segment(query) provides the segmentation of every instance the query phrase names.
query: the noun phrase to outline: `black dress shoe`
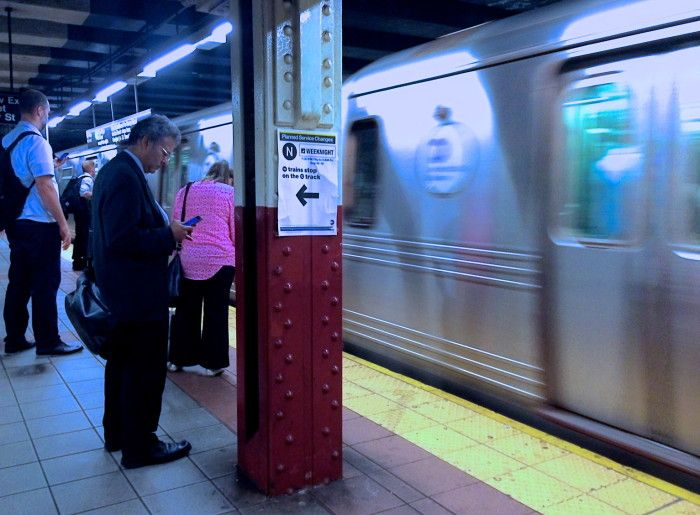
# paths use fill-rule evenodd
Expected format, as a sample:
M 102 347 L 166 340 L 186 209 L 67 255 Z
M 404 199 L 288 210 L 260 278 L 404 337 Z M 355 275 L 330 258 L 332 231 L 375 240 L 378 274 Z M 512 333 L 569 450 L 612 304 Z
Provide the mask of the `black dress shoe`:
M 19 343 L 5 342 L 5 354 L 11 354 L 19 352 L 30 349 L 35 347 L 35 342 L 25 340 Z
M 64 355 L 71 354 L 77 352 L 82 351 L 83 347 L 80 343 L 70 343 L 60 342 L 53 346 L 46 349 L 37 349 L 36 354 L 40 356 L 45 355 Z
M 121 461 L 123 467 L 129 469 L 170 462 L 179 459 L 188 455 L 192 447 L 188 441 L 184 440 L 177 443 L 168 443 L 160 441 L 153 445 L 149 450 L 142 454 L 129 455 L 123 454 Z

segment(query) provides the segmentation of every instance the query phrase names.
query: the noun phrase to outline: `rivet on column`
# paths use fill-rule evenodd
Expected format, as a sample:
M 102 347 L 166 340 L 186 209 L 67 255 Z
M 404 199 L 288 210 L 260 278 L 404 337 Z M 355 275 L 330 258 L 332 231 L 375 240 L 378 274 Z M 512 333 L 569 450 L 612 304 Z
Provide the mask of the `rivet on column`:
M 322 386 L 322 392 L 327 393 L 330 389 L 330 388 L 329 384 L 325 383 Z
M 326 426 L 327 427 L 323 427 L 322 432 L 323 435 L 328 436 L 330 433 L 330 428 Z
M 276 383 L 281 384 L 284 380 L 283 374 L 282 373 L 278 373 L 275 378 Z
M 284 321 L 284 324 L 283 324 L 286 329 L 288 329 L 292 328 L 293 324 L 291 320 L 289 319 L 288 319 Z
M 274 347 L 279 348 L 280 348 L 283 346 L 283 342 L 281 338 L 276 338 L 273 342 Z
M 323 281 L 322 281 L 320 285 L 323 290 L 327 290 L 328 289 L 330 285 L 329 281 L 325 280 Z
M 278 473 L 284 472 L 285 468 L 285 465 L 281 463 L 277 465 L 276 469 Z
M 294 439 L 293 435 L 289 434 L 288 434 L 285 439 L 285 442 L 289 445 L 293 444 L 294 443 Z
M 278 410 L 275 415 L 277 419 L 281 419 L 280 420 L 284 418 L 284 412 L 282 410 Z
M 328 315 L 324 315 L 321 317 L 321 321 L 323 325 L 328 325 L 330 321 L 330 319 Z
M 283 270 L 284 269 L 280 266 L 276 266 L 273 270 L 273 273 L 278 276 L 282 274 Z
M 332 451 L 331 456 L 333 460 L 337 460 L 340 456 L 340 454 L 337 450 L 333 450 L 335 451 Z
M 330 404 L 331 408 L 335 410 L 339 408 L 340 406 L 338 400 L 332 400 Z
M 291 390 L 288 390 L 285 394 L 285 398 L 289 400 L 293 399 L 294 394 L 293 393 Z
M 334 331 L 335 332 L 331 333 L 331 337 L 330 335 L 332 341 L 338 341 L 339 337 L 339 333 Z
M 287 284 L 286 282 L 283 288 L 283 289 L 285 293 L 290 293 L 292 290 L 292 284 L 288 282 Z
M 330 354 L 330 353 L 329 349 L 323 349 L 322 352 L 322 357 L 324 358 L 328 358 Z
M 290 353 L 285 356 L 285 362 L 289 364 L 291 364 L 293 361 L 293 355 Z
M 278 302 L 273 305 L 273 310 L 278 313 L 282 311 L 283 306 L 281 302 Z
M 283 255 L 286 256 L 290 256 L 292 252 L 292 250 L 290 246 L 285 246 L 282 251 Z
M 338 262 L 337 261 L 333 261 L 331 264 L 331 269 L 332 271 L 336 271 L 339 270 L 340 266 Z
M 330 303 L 332 306 L 336 306 L 339 304 L 339 300 L 338 297 L 334 297 L 336 296 L 332 297 L 331 296 Z
M 307 481 L 312 479 L 313 476 L 311 471 L 307 471 L 305 474 L 305 478 Z
M 325 244 L 324 244 L 321 249 L 324 254 L 328 254 L 330 252 L 330 248 L 329 245 Z
M 332 374 L 337 375 L 340 371 L 338 365 L 333 365 L 331 368 L 331 370 Z

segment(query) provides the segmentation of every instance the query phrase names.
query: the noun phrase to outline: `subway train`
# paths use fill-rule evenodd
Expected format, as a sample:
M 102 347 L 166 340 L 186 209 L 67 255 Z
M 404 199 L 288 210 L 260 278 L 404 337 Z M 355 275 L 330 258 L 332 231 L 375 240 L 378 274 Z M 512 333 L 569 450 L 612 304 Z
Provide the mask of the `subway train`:
M 166 169 L 148 175 L 147 178 L 154 195 L 170 215 L 176 192 L 188 182 L 201 179 L 212 164 L 219 160 L 225 160 L 231 163 L 233 154 L 232 125 L 232 104 L 222 104 L 173 119 L 182 133 L 182 142 L 176 149 Z M 82 162 L 86 159 L 95 159 L 97 171 L 117 154 L 116 144 L 92 149 L 86 144 L 61 151 L 68 153 L 68 159 L 61 169 L 58 177 L 59 189 L 63 190 L 72 176 L 80 175 Z
M 346 80 L 343 87 L 344 337 L 348 348 L 389 359 L 444 382 L 501 398 L 563 424 L 698 475 L 700 467 L 700 5 L 696 0 L 591 1 L 561 3 L 445 36 L 429 43 L 380 59 Z

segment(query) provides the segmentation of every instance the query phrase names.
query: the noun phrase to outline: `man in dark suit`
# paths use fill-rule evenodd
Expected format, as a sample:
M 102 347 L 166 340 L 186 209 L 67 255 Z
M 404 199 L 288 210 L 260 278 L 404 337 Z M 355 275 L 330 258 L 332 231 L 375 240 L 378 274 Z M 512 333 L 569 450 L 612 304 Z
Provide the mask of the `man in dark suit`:
M 164 443 L 156 437 L 166 376 L 168 311 L 167 262 L 177 243 L 188 237 L 192 230 L 177 221 L 168 224 L 167 216 L 155 200 L 144 176 L 163 167 L 180 140 L 179 129 L 164 116 L 155 115 L 139 122 L 132 128 L 126 149 L 120 153 L 102 169 L 95 182 L 92 201 L 93 238 L 92 245 L 96 283 L 117 323 L 116 328 L 108 343 L 109 354 L 105 374 L 105 408 L 103 422 L 106 449 L 111 452 L 122 449 L 122 463 L 127 469 L 171 461 L 186 456 L 191 448 L 190 442 Z

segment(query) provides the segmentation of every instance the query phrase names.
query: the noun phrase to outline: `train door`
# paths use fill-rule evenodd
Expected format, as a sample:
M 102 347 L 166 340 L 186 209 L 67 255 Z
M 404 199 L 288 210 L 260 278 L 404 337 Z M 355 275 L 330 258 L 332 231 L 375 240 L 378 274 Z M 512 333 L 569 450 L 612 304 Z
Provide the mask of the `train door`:
M 649 293 L 647 262 L 652 251 L 647 233 L 646 208 L 651 184 L 655 144 L 649 134 L 652 112 L 650 83 L 639 80 L 644 59 L 634 59 L 570 71 L 563 76 L 565 86 L 559 113 L 557 156 L 554 171 L 553 223 L 550 229 L 550 255 L 554 264 L 549 321 L 552 329 L 553 357 L 548 374 L 556 404 L 589 417 L 640 433 L 646 428 L 647 408 L 644 385 L 645 367 L 644 315 Z
M 552 402 L 583 416 L 693 452 L 698 452 L 698 384 L 700 313 L 699 193 L 700 175 L 700 101 L 698 69 L 688 75 L 686 63 L 698 62 L 697 48 L 594 65 L 565 72 L 565 87 L 559 112 L 561 140 L 556 146 L 549 255 L 553 264 L 548 319 L 552 348 L 549 373 Z
M 669 313 L 667 337 L 668 343 L 670 396 L 666 403 L 673 408 L 673 416 L 666 419 L 663 435 L 675 446 L 700 456 L 700 340 L 700 48 L 690 48 L 668 55 L 669 67 L 677 71 L 672 78 L 671 119 L 674 127 L 671 151 L 671 177 L 666 215 L 667 226 L 663 247 L 669 266 L 667 286 L 667 302 Z

